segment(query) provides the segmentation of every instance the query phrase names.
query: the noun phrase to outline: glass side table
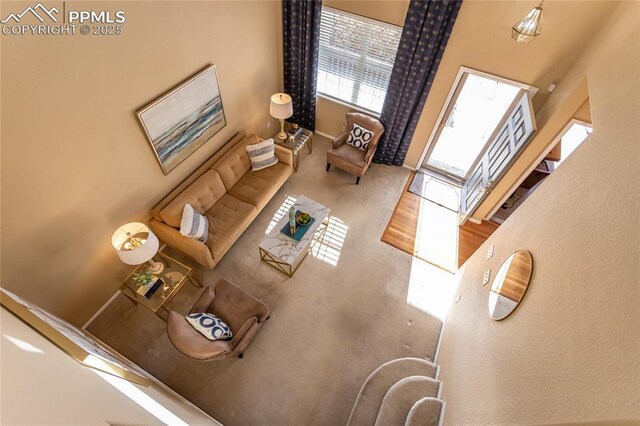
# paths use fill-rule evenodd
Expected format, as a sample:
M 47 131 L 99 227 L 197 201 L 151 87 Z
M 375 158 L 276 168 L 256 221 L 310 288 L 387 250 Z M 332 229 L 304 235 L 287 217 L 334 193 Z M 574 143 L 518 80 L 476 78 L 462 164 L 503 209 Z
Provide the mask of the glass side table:
M 133 279 L 136 274 L 144 273 L 149 268 L 147 264 L 139 265 L 127 278 L 118 289 L 136 305 L 140 304 L 151 311 L 164 320 L 161 315 L 162 311 L 166 311 L 166 307 L 188 280 L 193 286 L 202 287 L 193 277 L 192 268 L 189 267 L 161 252 L 158 252 L 158 256 L 155 260 L 161 262 L 165 267 L 163 271 L 155 275 L 163 281 L 150 298 L 138 293 L 139 286 Z
M 299 162 L 299 153 L 306 144 L 309 154 L 312 154 L 312 145 L 313 133 L 309 130 L 302 128 L 302 133 L 292 140 L 288 135 L 286 140 L 282 140 L 277 136 L 280 131 L 279 127 L 272 136 L 274 143 L 292 151 L 293 155 L 293 168 L 297 173 Z M 285 121 L 284 126 L 285 132 L 288 132 L 293 126 L 293 124 Z

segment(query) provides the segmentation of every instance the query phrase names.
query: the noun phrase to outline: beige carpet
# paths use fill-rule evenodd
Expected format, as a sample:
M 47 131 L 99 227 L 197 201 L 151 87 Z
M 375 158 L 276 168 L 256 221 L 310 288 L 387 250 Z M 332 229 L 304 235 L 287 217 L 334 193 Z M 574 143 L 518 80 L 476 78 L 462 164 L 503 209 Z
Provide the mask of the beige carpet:
M 136 307 L 121 294 L 87 329 L 225 425 L 342 425 L 346 423 L 361 384 L 376 367 L 394 358 L 410 356 L 433 360 L 441 327 L 441 321 L 408 304 L 407 297 L 413 258 L 379 240 L 409 172 L 402 168 L 374 164 L 357 187 L 353 177 L 339 170 L 325 171 L 325 154 L 329 141 L 316 135 L 313 155 L 303 151 L 299 168 L 212 272 L 196 266 L 196 277 L 206 285 L 212 285 L 222 276 L 264 301 L 271 309 L 271 317 L 245 352 L 242 358 L 200 364 L 179 354 L 170 344 L 162 321 L 143 307 Z M 287 195 L 294 196 L 303 194 L 332 208 L 334 228 L 318 251 L 306 258 L 292 279 L 260 262 L 257 247 L 274 214 Z M 187 284 L 171 303 L 172 309 L 185 313 L 201 290 Z

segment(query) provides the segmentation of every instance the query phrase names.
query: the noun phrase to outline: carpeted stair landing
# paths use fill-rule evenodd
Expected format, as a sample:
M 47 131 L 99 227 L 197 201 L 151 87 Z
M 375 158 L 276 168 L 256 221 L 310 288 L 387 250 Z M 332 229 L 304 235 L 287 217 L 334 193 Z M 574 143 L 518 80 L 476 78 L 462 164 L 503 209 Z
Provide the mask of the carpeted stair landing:
M 348 426 L 413 426 L 438 425 L 441 415 L 443 403 L 438 397 L 441 383 L 436 379 L 438 370 L 436 365 L 423 359 L 415 358 L 401 358 L 387 362 L 375 370 L 365 381 L 358 395 L 348 422 Z

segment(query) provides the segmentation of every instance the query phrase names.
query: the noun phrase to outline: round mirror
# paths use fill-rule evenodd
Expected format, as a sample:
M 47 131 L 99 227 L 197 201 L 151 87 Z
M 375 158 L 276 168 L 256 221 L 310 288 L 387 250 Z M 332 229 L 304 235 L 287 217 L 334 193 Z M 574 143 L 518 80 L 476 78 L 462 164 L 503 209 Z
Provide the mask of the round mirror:
M 495 320 L 502 320 L 512 313 L 519 304 L 524 296 L 528 287 L 532 273 L 533 264 L 533 260 L 530 252 L 526 250 L 519 250 L 509 256 L 504 262 L 497 273 L 492 284 L 489 296 L 488 310 L 491 318 Z

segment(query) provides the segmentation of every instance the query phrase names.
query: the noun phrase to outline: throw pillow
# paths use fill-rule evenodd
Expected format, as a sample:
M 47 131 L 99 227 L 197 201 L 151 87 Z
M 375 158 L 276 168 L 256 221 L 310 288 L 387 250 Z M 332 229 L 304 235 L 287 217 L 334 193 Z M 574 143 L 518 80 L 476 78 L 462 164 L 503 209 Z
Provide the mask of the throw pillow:
M 205 243 L 208 237 L 208 230 L 209 224 L 207 219 L 196 211 L 193 208 L 189 203 L 184 205 L 180 229 L 180 233 L 184 236 L 197 239 L 199 241 Z
M 245 148 L 250 158 L 252 165 L 252 171 L 258 171 L 274 165 L 278 163 L 278 159 L 275 153 L 274 141 L 270 138 L 257 144 L 247 145 Z
M 189 324 L 209 340 L 226 340 L 231 339 L 233 335 L 228 325 L 215 315 L 208 313 L 194 313 L 188 315 L 185 317 Z
M 346 142 L 346 143 L 355 147 L 362 150 L 367 150 L 370 142 L 374 134 L 374 132 L 368 130 L 363 127 L 359 126 L 358 124 L 354 123 L 351 131 Z

